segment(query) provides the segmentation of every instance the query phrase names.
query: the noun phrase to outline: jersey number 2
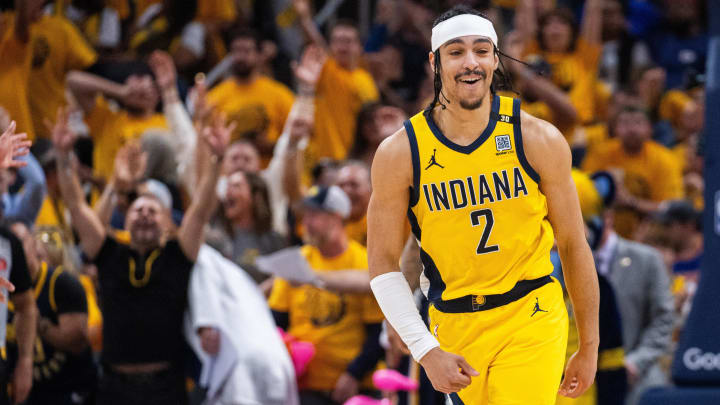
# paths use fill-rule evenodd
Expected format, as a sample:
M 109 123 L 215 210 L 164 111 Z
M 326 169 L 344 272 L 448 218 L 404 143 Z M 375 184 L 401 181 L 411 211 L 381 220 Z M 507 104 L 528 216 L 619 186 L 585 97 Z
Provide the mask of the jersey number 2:
M 492 210 L 488 209 L 483 209 L 474 211 L 470 214 L 472 226 L 480 226 L 480 217 L 485 217 L 485 226 L 479 243 L 477 247 L 476 253 L 479 254 L 491 253 L 500 250 L 498 245 L 487 246 L 490 235 L 494 224 L 494 220 Z

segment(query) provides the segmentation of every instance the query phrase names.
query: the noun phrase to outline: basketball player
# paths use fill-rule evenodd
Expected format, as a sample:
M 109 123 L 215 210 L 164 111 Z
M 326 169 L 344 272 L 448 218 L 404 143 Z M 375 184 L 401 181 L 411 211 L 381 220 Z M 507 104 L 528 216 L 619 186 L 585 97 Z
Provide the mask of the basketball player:
M 493 81 L 498 79 L 499 54 L 497 36 L 491 22 L 472 9 L 455 7 L 438 18 L 433 27 L 429 61 L 435 72 L 435 98 L 429 108 L 406 121 L 403 128 L 383 142 L 375 155 L 372 171 L 373 192 L 368 213 L 368 240 L 371 287 L 386 317 L 408 347 L 414 358 L 423 366 L 436 390 L 449 394 L 453 404 L 554 404 L 557 393 L 577 398 L 593 383 L 597 363 L 598 335 L 598 284 L 591 253 L 586 241 L 578 199 L 571 176 L 570 148 L 559 131 L 548 123 L 520 111 L 520 100 L 495 95 Z M 429 312 L 430 332 L 420 319 L 407 282 L 397 266 L 403 249 L 405 214 L 418 241 L 424 270 L 419 284 L 432 304 Z M 549 276 L 552 270 L 549 254 L 556 239 L 576 317 L 579 336 L 579 350 L 570 358 L 561 383 L 569 323 L 559 282 Z

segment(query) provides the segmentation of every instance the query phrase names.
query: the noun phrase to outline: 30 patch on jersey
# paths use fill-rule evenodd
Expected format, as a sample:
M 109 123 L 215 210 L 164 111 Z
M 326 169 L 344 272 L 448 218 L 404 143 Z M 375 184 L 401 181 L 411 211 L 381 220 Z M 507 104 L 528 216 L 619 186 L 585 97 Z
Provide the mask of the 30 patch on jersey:
M 495 138 L 496 145 L 496 149 L 498 152 L 507 151 L 511 150 L 512 148 L 511 144 L 510 137 L 509 135 L 497 135 Z

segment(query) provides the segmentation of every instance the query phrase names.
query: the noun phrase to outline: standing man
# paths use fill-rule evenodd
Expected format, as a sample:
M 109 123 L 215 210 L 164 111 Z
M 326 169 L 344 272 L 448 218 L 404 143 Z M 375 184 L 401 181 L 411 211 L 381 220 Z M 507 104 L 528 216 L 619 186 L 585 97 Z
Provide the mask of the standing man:
M 346 293 L 330 290 L 326 284 L 294 286 L 286 280 L 276 277 L 269 300 L 269 304 L 278 325 L 299 340 L 311 342 L 317 351 L 299 380 L 301 405 L 339 405 L 362 390 L 371 388 L 366 377 L 374 370 L 383 353 L 379 341 L 382 319 L 382 314 L 370 293 Z M 356 269 L 363 273 L 367 267 L 367 252 L 361 244 L 348 238 L 344 229 L 343 220 L 348 217 L 351 209 L 350 200 L 338 186 L 310 188 L 309 195 L 303 201 L 304 210 L 302 219 L 307 243 L 301 248 L 300 252 L 313 270 L 324 273 L 341 273 L 345 270 Z
M 472 9 L 457 6 L 439 17 L 434 23 L 429 61 L 435 72 L 435 97 L 429 108 L 405 122 L 405 127 L 384 141 L 375 155 L 372 172 L 373 191 L 368 214 L 369 263 L 372 289 L 386 317 L 426 371 L 435 389 L 450 395 L 454 404 L 554 404 L 561 378 L 568 331 L 568 320 L 559 283 L 549 276 L 553 269 L 549 254 L 556 239 L 576 317 L 580 349 L 569 359 L 559 393 L 576 398 L 592 384 L 597 364 L 598 336 L 598 284 L 591 253 L 586 241 L 580 209 L 571 174 L 571 152 L 561 133 L 552 125 L 520 111 L 520 101 L 495 94 L 499 60 L 497 37 L 491 22 Z M 424 269 L 420 285 L 430 301 L 430 333 L 418 314 L 407 282 L 397 266 L 406 239 L 403 231 L 406 213 L 420 248 Z
M 71 164 L 74 136 L 68 127 L 67 114 L 60 114 L 53 131 L 53 142 L 57 151 L 58 179 L 63 199 L 70 212 L 74 228 L 78 233 L 82 250 L 97 266 L 103 312 L 103 348 L 101 360 L 103 372 L 98 391 L 97 402 L 108 405 L 144 404 L 163 405 L 181 405 L 187 403 L 184 381 L 184 370 L 182 361 L 184 357 L 183 315 L 187 305 L 187 291 L 190 273 L 204 239 L 204 230 L 216 202 L 215 191 L 223 154 L 234 126 L 225 127 L 222 118 L 216 118 L 212 126 L 204 129 L 204 137 L 212 155 L 206 159 L 194 197 L 177 232 L 172 232 L 169 209 L 154 195 L 143 192 L 131 203 L 126 214 L 125 227 L 130 233 L 130 245 L 122 244 L 109 234 L 101 220 L 85 201 L 76 173 Z

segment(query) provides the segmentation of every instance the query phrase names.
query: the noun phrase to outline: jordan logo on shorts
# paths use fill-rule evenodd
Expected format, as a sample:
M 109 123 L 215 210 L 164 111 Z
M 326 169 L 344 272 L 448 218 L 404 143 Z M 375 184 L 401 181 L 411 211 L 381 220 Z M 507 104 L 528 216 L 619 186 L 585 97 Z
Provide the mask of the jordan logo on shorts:
M 433 150 L 433 155 L 432 155 L 428 165 L 425 169 L 426 170 L 433 166 L 437 166 L 441 168 L 441 169 L 445 167 L 443 166 L 438 163 L 437 162 L 435 157 L 436 151 L 436 149 Z
M 533 312 L 531 315 L 531 317 L 535 315 L 538 312 L 548 312 L 548 311 L 541 309 L 539 305 L 539 301 L 537 297 L 536 298 L 536 303 L 534 307 Z

